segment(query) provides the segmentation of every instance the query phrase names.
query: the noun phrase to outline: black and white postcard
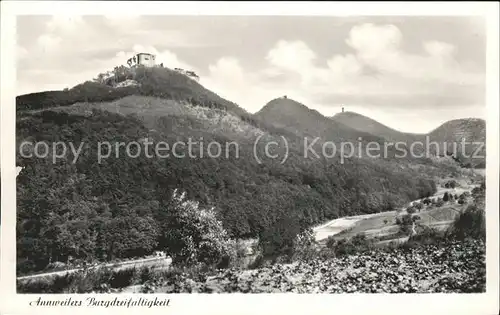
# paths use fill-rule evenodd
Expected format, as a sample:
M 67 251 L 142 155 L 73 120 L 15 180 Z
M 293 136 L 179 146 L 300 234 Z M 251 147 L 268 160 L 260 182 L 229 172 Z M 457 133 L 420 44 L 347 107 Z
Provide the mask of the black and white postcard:
M 1 312 L 7 314 L 51 314 L 100 312 L 181 314 L 244 314 L 337 313 L 494 314 L 498 306 L 498 3 L 410 4 L 253 2 L 90 2 L 2 1 L 2 71 L 1 141 L 2 199 L 1 228 Z

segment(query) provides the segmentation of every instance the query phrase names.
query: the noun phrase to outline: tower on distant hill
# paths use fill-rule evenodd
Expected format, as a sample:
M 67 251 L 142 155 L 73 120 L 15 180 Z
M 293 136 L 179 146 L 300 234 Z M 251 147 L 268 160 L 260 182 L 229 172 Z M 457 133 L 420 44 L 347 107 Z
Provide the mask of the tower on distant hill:
M 344 111 L 344 107 L 342 107 L 342 114 Z

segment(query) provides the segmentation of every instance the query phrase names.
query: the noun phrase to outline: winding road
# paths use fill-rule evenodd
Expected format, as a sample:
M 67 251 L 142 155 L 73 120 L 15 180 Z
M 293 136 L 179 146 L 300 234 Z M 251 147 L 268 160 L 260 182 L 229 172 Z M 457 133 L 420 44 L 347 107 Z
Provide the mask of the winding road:
M 118 263 L 111 263 L 103 264 L 91 267 L 88 269 L 97 269 L 105 267 L 111 267 L 116 270 L 133 267 L 141 267 L 160 263 L 167 266 L 171 264 L 171 259 L 163 257 L 153 257 L 151 258 L 146 258 L 134 260 Z M 62 276 L 67 274 L 76 272 L 84 268 L 77 268 L 73 269 L 63 270 L 30 275 L 17 277 L 17 280 L 21 280 L 37 278 L 41 277 Z

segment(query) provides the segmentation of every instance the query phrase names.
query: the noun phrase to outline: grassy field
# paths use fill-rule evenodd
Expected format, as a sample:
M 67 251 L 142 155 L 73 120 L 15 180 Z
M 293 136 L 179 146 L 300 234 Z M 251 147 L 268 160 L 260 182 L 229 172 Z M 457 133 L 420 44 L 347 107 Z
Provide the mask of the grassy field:
M 350 238 L 361 233 L 370 238 L 383 237 L 382 243 L 386 243 L 391 240 L 391 235 L 393 235 L 393 239 L 399 239 L 402 237 L 398 233 L 400 229 L 396 222 L 396 218 L 403 216 L 406 212 L 404 208 L 397 211 L 393 211 L 357 216 L 336 219 L 314 229 L 317 241 L 321 245 L 325 245 L 328 236 L 333 236 L 336 240 L 341 239 Z M 425 208 L 416 213 L 420 218 L 418 224 L 442 230 L 447 228 L 453 221 L 456 215 L 466 208 L 467 204 L 462 205 L 455 202 L 446 204 L 441 207 L 429 208 Z M 439 187 L 437 193 L 429 199 L 442 198 L 446 192 L 459 195 L 465 192 L 469 192 L 477 185 L 461 181 L 461 186 L 456 188 L 447 188 Z M 412 202 L 419 202 L 422 200 L 416 200 Z

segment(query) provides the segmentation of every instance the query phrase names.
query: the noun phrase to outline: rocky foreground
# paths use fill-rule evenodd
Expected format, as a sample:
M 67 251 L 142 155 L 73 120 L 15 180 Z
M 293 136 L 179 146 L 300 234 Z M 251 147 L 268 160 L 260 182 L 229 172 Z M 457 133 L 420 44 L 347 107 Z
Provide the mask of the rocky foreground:
M 233 292 L 246 293 L 273 293 L 280 292 L 287 293 L 405 293 L 450 292 L 463 293 L 484 292 L 486 280 L 485 269 L 485 242 L 478 240 L 470 240 L 463 242 L 457 242 L 444 246 L 428 245 L 411 249 L 396 249 L 385 251 L 374 251 L 357 255 L 324 259 L 315 259 L 309 262 L 296 262 L 291 264 L 279 265 L 252 270 L 236 270 L 232 269 L 220 271 L 217 275 L 208 277 L 198 276 L 194 279 L 185 274 L 178 274 L 165 281 L 160 280 L 144 284 L 142 292 L 169 293 L 229 293 Z

